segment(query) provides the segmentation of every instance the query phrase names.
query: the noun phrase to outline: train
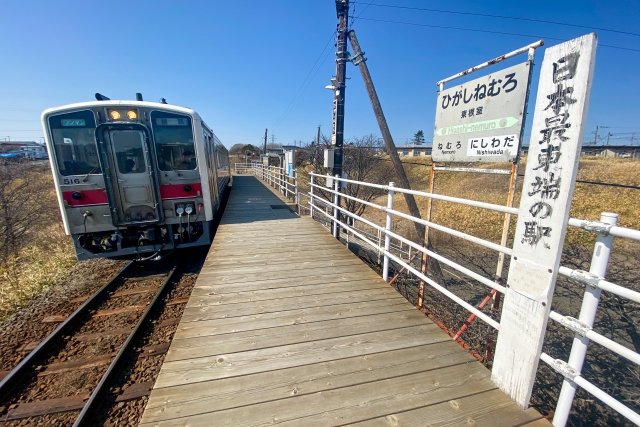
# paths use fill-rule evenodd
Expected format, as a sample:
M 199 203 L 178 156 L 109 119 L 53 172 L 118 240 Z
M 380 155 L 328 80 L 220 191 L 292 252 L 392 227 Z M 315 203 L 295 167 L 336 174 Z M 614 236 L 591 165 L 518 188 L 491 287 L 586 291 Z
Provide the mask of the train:
M 195 110 L 168 104 L 164 98 L 159 102 L 144 101 L 141 94 L 136 94 L 136 100 L 112 100 L 97 92 L 95 101 L 70 104 L 44 110 L 41 119 L 60 210 L 66 234 L 72 236 L 78 261 L 96 258 L 132 258 L 140 260 L 160 259 L 173 249 L 210 245 L 214 230 L 214 220 L 218 217 L 230 187 L 231 178 L 228 151 Z

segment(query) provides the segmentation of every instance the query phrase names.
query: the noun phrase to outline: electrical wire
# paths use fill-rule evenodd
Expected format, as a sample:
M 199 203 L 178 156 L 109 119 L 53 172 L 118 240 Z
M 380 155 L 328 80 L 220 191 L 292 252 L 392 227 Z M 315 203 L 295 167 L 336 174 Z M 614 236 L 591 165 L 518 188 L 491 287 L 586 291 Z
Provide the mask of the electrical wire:
M 402 6 L 382 4 L 376 4 L 372 6 L 379 7 L 392 8 L 410 10 L 414 10 L 441 13 L 474 16 L 525 21 L 572 27 L 590 29 L 635 36 L 640 36 L 640 33 L 636 33 L 606 28 L 587 26 L 577 24 L 573 24 L 554 21 L 550 21 L 532 18 L 514 17 L 512 16 L 487 14 L 472 12 L 467 12 L 438 9 Z M 357 2 L 356 0 L 355 4 L 364 4 L 364 2 Z
M 369 18 L 361 18 L 363 20 L 377 22 L 398 24 L 423 27 L 447 29 L 465 31 L 486 33 L 506 35 L 515 36 L 536 38 L 537 39 L 544 39 L 549 40 L 566 41 L 567 39 L 558 38 L 535 35 L 515 33 L 498 31 L 477 29 L 458 27 L 437 25 L 416 23 L 398 21 Z M 618 49 L 631 51 L 640 52 L 640 49 L 636 49 L 618 46 L 602 44 L 599 43 L 598 46 Z
M 282 122 L 288 115 L 290 113 L 298 98 L 298 96 L 305 85 L 309 77 L 314 70 L 316 65 L 335 36 L 335 31 L 333 31 L 329 39 L 322 50 L 320 54 L 314 63 L 300 86 L 292 99 L 289 103 L 280 117 L 277 121 L 273 129 L 275 131 Z M 318 69 L 322 67 L 326 58 L 325 58 Z M 309 83 L 317 73 L 317 69 L 315 73 L 309 82 Z M 304 93 L 305 88 L 301 93 Z

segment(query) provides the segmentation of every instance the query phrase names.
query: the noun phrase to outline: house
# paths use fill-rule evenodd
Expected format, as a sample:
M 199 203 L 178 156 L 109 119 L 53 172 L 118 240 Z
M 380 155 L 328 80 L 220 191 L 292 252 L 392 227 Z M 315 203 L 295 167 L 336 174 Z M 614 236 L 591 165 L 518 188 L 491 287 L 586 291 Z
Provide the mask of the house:
M 640 158 L 640 146 L 636 145 L 583 145 L 581 149 L 581 156 L 593 156 L 613 158 Z M 529 145 L 523 145 L 521 148 L 521 154 L 525 155 L 528 154 Z
M 399 157 L 405 157 L 410 156 L 408 157 L 419 156 L 430 156 L 432 151 L 432 146 L 418 146 L 412 147 L 406 146 L 404 147 L 396 147 Z

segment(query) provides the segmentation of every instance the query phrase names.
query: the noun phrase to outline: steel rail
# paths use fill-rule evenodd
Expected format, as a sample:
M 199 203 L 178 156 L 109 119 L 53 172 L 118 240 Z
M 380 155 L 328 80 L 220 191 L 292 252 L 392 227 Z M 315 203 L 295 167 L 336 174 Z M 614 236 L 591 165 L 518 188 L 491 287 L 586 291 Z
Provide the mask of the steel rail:
M 398 187 L 393 187 L 394 193 L 404 193 L 449 202 L 475 207 L 515 215 L 519 215 L 519 209 L 505 206 L 472 200 L 453 197 L 413 190 L 410 190 Z M 379 189 L 387 191 L 390 189 L 388 185 L 373 184 L 341 178 L 334 177 L 330 177 L 313 173 L 308 173 L 311 175 L 327 179 L 328 178 L 345 182 Z M 327 191 L 331 191 L 326 186 L 324 187 L 320 186 Z M 344 196 L 342 192 L 340 196 Z
M 74 326 L 79 319 L 104 298 L 116 280 L 120 278 L 123 274 L 135 261 L 131 261 L 114 275 L 110 279 L 105 285 L 98 290 L 86 301 L 71 314 L 16 366 L 9 373 L 0 383 L 0 395 L 7 396 L 9 392 L 13 388 L 23 375 L 35 362 L 38 358 L 51 349 L 51 347 L 59 343 L 59 339 L 63 336 Z
M 138 336 L 143 326 L 146 322 L 151 312 L 156 306 L 165 292 L 177 268 L 175 265 L 169 273 L 153 299 L 149 304 L 125 342 L 122 346 L 95 388 L 82 410 L 74 422 L 73 427 L 87 426 L 92 425 L 95 420 L 89 419 L 89 415 L 107 390 L 111 378 L 120 366 L 122 362 L 124 354 L 128 351 L 135 340 Z

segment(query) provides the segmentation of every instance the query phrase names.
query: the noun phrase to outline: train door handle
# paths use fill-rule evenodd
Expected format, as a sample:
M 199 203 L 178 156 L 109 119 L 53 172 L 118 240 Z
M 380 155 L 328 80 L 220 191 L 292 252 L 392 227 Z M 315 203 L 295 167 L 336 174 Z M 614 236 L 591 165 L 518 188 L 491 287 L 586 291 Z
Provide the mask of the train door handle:
M 120 183 L 126 182 L 127 181 L 123 179 L 119 179 L 118 177 L 117 182 Z

